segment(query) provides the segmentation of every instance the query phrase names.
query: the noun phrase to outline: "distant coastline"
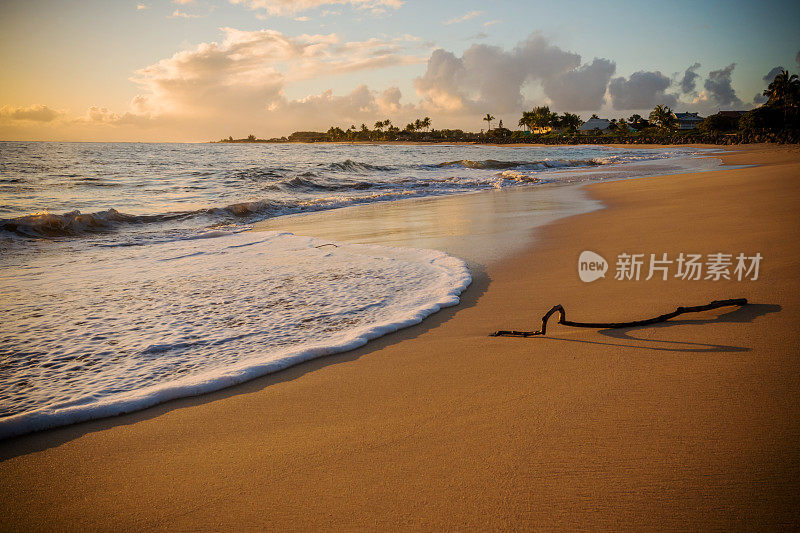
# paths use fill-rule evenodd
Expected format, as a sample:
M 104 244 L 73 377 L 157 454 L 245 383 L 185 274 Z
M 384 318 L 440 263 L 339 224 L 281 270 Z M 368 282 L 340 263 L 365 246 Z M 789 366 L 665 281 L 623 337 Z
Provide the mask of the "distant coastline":
M 697 112 L 675 113 L 668 105 L 657 105 L 646 119 L 637 113 L 626 117 L 606 119 L 594 114 L 584 122 L 578 114 L 566 112 L 560 115 L 550 110 L 549 106 L 539 106 L 524 112 L 516 125 L 523 129 L 513 130 L 505 127 L 500 119 L 494 129 L 491 123 L 497 119 L 489 112 L 480 120 L 487 121 L 487 130 L 478 133 L 455 129 L 433 129 L 431 118 L 427 116 L 409 123 L 402 129 L 392 124 L 390 119 L 377 121 L 371 130 L 364 122 L 358 128 L 354 124 L 344 129 L 333 125 L 326 132 L 310 131 L 296 131 L 287 137 L 260 139 L 252 134 L 244 138 L 235 139 L 231 136 L 221 139 L 219 143 L 358 142 L 362 143 L 391 142 L 437 143 L 465 142 L 479 144 L 535 144 L 558 145 L 597 144 L 652 144 L 656 145 L 697 144 L 729 145 L 770 142 L 795 144 L 800 142 L 800 82 L 786 70 L 780 72 L 763 95 L 768 98 L 765 104 L 748 111 L 738 110 L 720 111 L 705 118 Z
M 409 145 L 446 144 L 558 145 L 610 145 L 621 144 L 644 145 L 674 145 L 695 144 L 730 145 L 764 143 L 793 144 L 800 142 L 800 135 L 797 131 L 769 132 L 709 133 L 694 131 L 684 131 L 663 133 L 640 132 L 621 134 L 614 133 L 597 135 L 577 134 L 533 134 L 522 136 L 495 136 L 484 133 L 471 133 L 465 132 L 463 136 L 449 135 L 436 135 L 440 131 L 434 130 L 427 133 L 393 139 L 331 139 L 323 132 L 296 132 L 287 137 L 264 139 L 253 138 L 223 139 L 210 143 L 249 144 L 326 143 L 343 144 L 405 144 Z

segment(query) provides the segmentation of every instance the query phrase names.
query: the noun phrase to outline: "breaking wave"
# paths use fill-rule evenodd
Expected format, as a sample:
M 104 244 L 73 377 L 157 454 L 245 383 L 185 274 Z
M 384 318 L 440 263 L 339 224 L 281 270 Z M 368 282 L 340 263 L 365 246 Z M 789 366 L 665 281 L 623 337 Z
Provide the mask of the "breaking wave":
M 376 156 L 373 162 L 365 152 L 354 158 L 344 158 L 344 152 L 331 161 L 319 161 L 316 152 L 302 155 L 306 159 L 298 163 L 295 152 L 272 154 L 271 158 L 259 152 L 258 157 L 243 161 L 216 162 L 199 158 L 191 167 L 171 173 L 161 161 L 151 170 L 128 178 L 129 166 L 113 164 L 100 169 L 75 163 L 75 170 L 65 175 L 59 166 L 50 173 L 33 172 L 28 175 L 29 165 L 21 165 L 8 176 L 0 176 L 0 185 L 11 200 L 0 206 L 0 240 L 48 239 L 114 232 L 124 227 L 132 230 L 144 224 L 163 224 L 153 229 L 182 232 L 190 226 L 211 227 L 228 224 L 247 224 L 278 216 L 407 198 L 468 192 L 576 179 L 560 177 L 558 171 L 583 168 L 586 172 L 597 172 L 630 163 L 674 157 L 682 154 L 673 150 L 657 151 L 611 151 L 597 148 L 537 149 L 527 155 L 517 152 L 515 161 L 483 157 L 455 159 L 475 152 L 474 148 L 437 147 L 431 152 L 421 151 L 413 157 L 398 149 L 391 158 Z M 38 211 L 39 206 L 48 206 L 48 211 Z M 34 208 L 26 214 L 26 204 Z M 488 156 L 492 151 L 480 149 Z
M 46 212 L 41 212 L 10 219 L 0 220 L 0 230 L 24 236 L 39 237 L 73 236 L 88 233 L 92 233 L 107 230 L 120 223 L 135 221 L 138 217 L 122 213 L 114 209 L 99 212 L 83 214 L 78 210 L 71 211 L 60 215 Z
M 599 165 L 604 163 L 594 159 L 570 160 L 550 160 L 528 161 L 505 161 L 489 159 L 476 161 L 466 159 L 461 160 L 445 162 L 435 165 L 439 168 L 457 168 L 480 169 L 499 170 L 506 169 L 523 168 L 539 170 L 550 168 L 560 168 L 573 167 L 592 166 Z
M 379 171 L 390 171 L 395 169 L 394 167 L 377 165 L 347 159 L 344 161 L 331 163 L 325 166 L 325 168 L 335 171 L 356 172 L 365 173 Z
M 419 322 L 441 308 L 458 304 L 460 294 L 472 282 L 466 263 L 443 252 L 342 243 L 329 247 L 330 241 L 276 232 L 248 232 L 200 239 L 155 243 L 133 255 L 120 248 L 93 248 L 79 254 L 43 259 L 34 257 L 22 268 L 0 278 L 0 292 L 12 296 L 0 302 L 5 327 L 0 332 L 0 352 L 5 353 L 0 401 L 0 439 L 52 427 L 134 411 L 173 399 L 217 390 L 323 356 L 356 348 L 375 338 Z M 40 299 L 25 297 L 31 293 L 40 295 Z
M 156 224 L 203 217 L 216 221 L 241 222 L 251 223 L 268 218 L 297 213 L 326 210 L 361 204 L 424 196 L 447 194 L 535 183 L 540 180 L 535 176 L 512 170 L 507 170 L 500 173 L 469 179 L 454 176 L 446 178 L 432 177 L 426 180 L 402 180 L 393 184 L 381 182 L 355 181 L 337 183 L 317 181 L 308 178 L 296 177 L 282 182 L 276 187 L 287 190 L 317 192 L 330 192 L 327 196 L 311 196 L 287 199 L 274 198 L 237 202 L 226 205 L 157 214 L 138 215 L 123 213 L 113 208 L 91 213 L 82 213 L 79 209 L 60 214 L 40 212 L 9 219 L 0 219 L 0 237 L 3 233 L 30 238 L 46 238 L 73 237 L 114 231 L 124 225 Z

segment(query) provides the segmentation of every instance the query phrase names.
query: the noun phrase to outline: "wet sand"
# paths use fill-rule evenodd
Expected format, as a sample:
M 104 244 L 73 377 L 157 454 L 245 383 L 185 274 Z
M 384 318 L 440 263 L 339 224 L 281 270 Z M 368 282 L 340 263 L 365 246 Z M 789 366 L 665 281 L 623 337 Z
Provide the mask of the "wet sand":
M 474 281 L 459 307 L 443 310 L 419 325 L 382 338 L 358 350 L 321 359 L 217 393 L 175 401 L 137 413 L 43 432 L 0 443 L 0 529 L 368 529 L 771 529 L 800 527 L 800 268 L 800 151 L 795 147 L 750 146 L 722 156 L 728 164 L 759 164 L 751 168 L 603 183 L 582 189 L 608 208 L 563 219 L 532 231 L 515 206 L 470 195 L 445 199 L 441 220 L 464 219 L 445 237 L 418 231 L 405 239 L 439 239 L 444 248 L 462 249 L 473 267 Z M 614 262 L 619 253 L 759 253 L 764 257 L 757 281 L 613 280 Z M 495 329 L 535 329 L 543 312 L 560 302 L 572 320 L 630 320 L 730 297 L 747 297 L 752 305 L 684 316 L 656 326 L 616 330 L 573 329 L 553 324 L 544 338 L 489 338 Z M 598 252 L 612 264 L 606 279 L 583 284 L 575 268 L 582 250 Z M 317 236 L 342 239 L 364 227 L 333 216 L 319 217 L 311 227 Z M 515 243 L 497 242 L 508 228 Z

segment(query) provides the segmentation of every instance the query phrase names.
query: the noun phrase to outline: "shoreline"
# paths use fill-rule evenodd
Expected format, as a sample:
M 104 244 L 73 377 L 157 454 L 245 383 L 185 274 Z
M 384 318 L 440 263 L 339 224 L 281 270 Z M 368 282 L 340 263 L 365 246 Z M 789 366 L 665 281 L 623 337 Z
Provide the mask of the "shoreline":
M 177 400 L 136 413 L 38 433 L 0 443 L 0 476 L 4 486 L 2 527 L 125 527 L 215 529 L 223 527 L 481 527 L 488 528 L 588 526 L 729 527 L 797 524 L 798 454 L 797 339 L 797 184 L 800 161 L 796 147 L 739 147 L 720 156 L 725 164 L 763 163 L 758 167 L 592 184 L 583 188 L 607 208 L 561 219 L 536 231 L 536 240 L 474 275 L 461 305 L 432 315 L 421 324 L 373 341 L 361 349 L 320 359 L 210 395 Z M 583 286 L 574 271 L 576 253 L 589 248 L 609 258 L 621 250 L 649 252 L 753 252 L 760 248 L 765 259 L 762 284 L 647 282 L 635 286 L 605 281 Z M 747 292 L 755 306 L 741 311 L 715 312 L 657 327 L 611 333 L 557 329 L 541 340 L 488 339 L 495 329 L 528 329 L 547 308 L 559 302 L 578 320 L 588 317 L 634 318 L 714 299 L 723 288 Z

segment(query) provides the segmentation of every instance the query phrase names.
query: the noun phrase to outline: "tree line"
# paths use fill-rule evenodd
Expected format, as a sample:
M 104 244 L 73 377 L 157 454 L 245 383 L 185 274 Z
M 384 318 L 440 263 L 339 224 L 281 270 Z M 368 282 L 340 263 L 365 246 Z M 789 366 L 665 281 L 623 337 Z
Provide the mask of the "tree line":
M 704 135 L 705 139 L 686 142 L 714 142 L 718 134 L 742 134 L 741 139 L 757 138 L 759 134 L 781 134 L 780 138 L 790 142 L 797 142 L 800 128 L 800 81 L 797 75 L 782 69 L 763 93 L 768 99 L 763 105 L 742 114 L 722 112 L 706 117 L 698 124 L 697 129 L 676 131 L 677 117 L 671 108 L 665 105 L 656 105 L 646 119 L 638 114 L 609 120 L 608 128 L 585 132 L 579 137 L 578 130 L 584 122 L 579 115 L 567 112 L 559 114 L 550 110 L 549 106 L 538 106 L 523 112 L 517 124 L 522 130 L 512 131 L 504 127 L 502 119 L 494 129 L 491 123 L 497 119 L 490 112 L 481 118 L 487 123 L 487 130 L 479 133 L 466 132 L 459 129 L 433 129 L 431 117 L 418 118 L 399 129 L 389 118 L 375 122 L 372 129 L 362 123 L 359 129 L 353 124 L 346 129 L 333 125 L 325 132 L 302 131 L 293 133 L 287 137 L 268 139 L 258 139 L 253 135 L 240 139 L 227 138 L 218 142 L 334 142 L 378 141 L 483 142 L 569 142 L 587 140 L 587 133 L 597 143 L 608 137 L 608 142 L 636 142 L 645 138 L 658 143 L 660 138 L 670 137 L 662 142 L 681 142 L 675 135 L 681 135 L 689 139 Z M 590 119 L 597 119 L 599 115 L 593 114 Z

